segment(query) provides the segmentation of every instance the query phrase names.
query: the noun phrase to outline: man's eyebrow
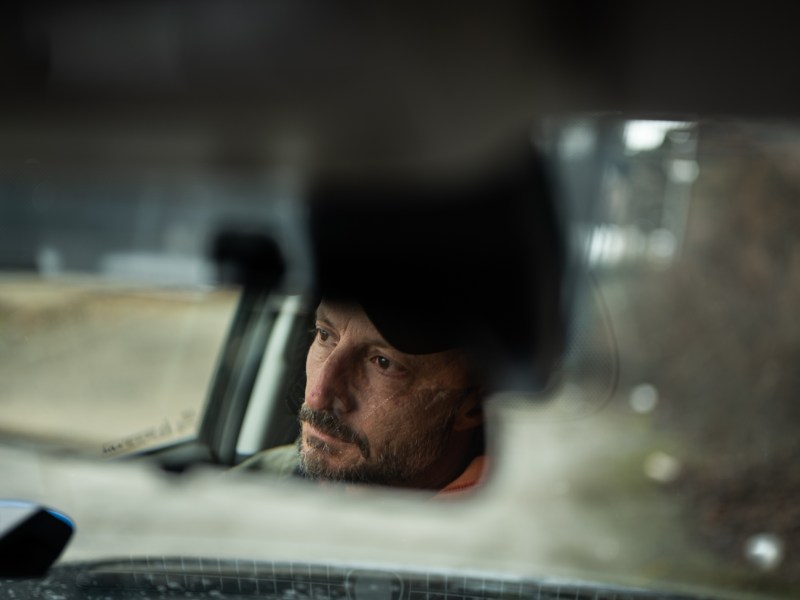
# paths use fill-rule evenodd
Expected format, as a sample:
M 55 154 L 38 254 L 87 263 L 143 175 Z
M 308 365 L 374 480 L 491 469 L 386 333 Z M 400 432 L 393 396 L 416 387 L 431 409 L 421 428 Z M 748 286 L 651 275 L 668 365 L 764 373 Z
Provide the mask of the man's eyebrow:
M 406 354 L 397 349 L 379 335 L 380 336 L 374 337 L 368 337 L 363 340 L 364 343 L 374 347 L 383 349 L 404 357 L 407 356 Z
M 316 323 L 321 324 L 327 327 L 335 329 L 339 328 L 337 322 L 326 313 L 317 311 L 315 315 L 315 319 Z
M 371 337 L 363 340 L 363 343 L 382 348 L 401 354 L 404 354 L 398 350 L 381 337 Z M 335 328 L 336 324 L 320 305 L 315 312 L 315 319 L 328 325 Z
M 315 323 L 321 324 L 334 330 L 338 328 L 334 320 L 323 310 L 317 309 L 315 312 Z
M 323 312 L 318 309 L 318 310 L 315 311 L 315 320 L 327 320 L 326 316 Z
M 331 324 L 331 320 L 325 311 L 320 305 L 315 311 L 315 320 L 325 321 Z

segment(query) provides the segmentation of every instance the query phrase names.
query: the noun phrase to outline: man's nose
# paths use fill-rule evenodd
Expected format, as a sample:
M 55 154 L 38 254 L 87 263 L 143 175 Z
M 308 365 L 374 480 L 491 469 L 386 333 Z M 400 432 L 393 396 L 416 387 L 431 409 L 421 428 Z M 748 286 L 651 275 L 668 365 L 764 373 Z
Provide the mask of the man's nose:
M 352 355 L 344 348 L 337 348 L 322 361 L 318 363 L 307 364 L 307 380 L 305 402 L 313 409 L 333 412 L 337 414 L 343 414 L 352 410 L 354 405 L 353 394 L 354 361 Z

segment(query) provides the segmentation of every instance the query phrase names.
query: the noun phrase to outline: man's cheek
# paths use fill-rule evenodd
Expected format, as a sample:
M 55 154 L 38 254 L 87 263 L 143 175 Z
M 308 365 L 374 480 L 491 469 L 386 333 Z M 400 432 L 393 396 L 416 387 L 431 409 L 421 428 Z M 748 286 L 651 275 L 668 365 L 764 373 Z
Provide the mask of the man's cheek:
M 399 440 L 407 438 L 417 430 L 419 425 L 417 416 L 412 412 L 406 411 L 395 411 L 383 410 L 376 421 L 370 429 L 369 436 L 370 443 L 373 448 L 385 448 L 394 444 Z

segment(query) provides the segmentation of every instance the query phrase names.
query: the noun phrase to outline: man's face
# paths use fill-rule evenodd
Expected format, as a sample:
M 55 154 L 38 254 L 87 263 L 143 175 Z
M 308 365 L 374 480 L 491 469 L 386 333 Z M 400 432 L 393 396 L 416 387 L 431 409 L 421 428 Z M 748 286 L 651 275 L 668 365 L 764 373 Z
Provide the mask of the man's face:
M 463 468 L 454 452 L 463 451 L 465 437 L 480 421 L 479 401 L 474 398 L 476 389 L 465 359 L 461 353 L 453 351 L 424 355 L 410 355 L 399 352 L 386 342 L 358 305 L 323 302 L 317 309 L 315 338 L 308 353 L 306 365 L 307 377 L 305 400 L 300 412 L 302 430 L 299 442 L 302 468 L 311 477 L 346 481 L 435 488 L 460 474 L 453 469 Z

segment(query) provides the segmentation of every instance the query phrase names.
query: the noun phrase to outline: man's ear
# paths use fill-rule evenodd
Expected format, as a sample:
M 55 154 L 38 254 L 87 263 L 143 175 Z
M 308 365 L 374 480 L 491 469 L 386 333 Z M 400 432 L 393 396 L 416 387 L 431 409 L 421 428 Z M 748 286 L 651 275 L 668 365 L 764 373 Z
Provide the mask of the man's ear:
M 484 421 L 483 402 L 485 390 L 481 388 L 471 392 L 462 402 L 457 411 L 453 424 L 453 431 L 465 431 L 482 425 Z

